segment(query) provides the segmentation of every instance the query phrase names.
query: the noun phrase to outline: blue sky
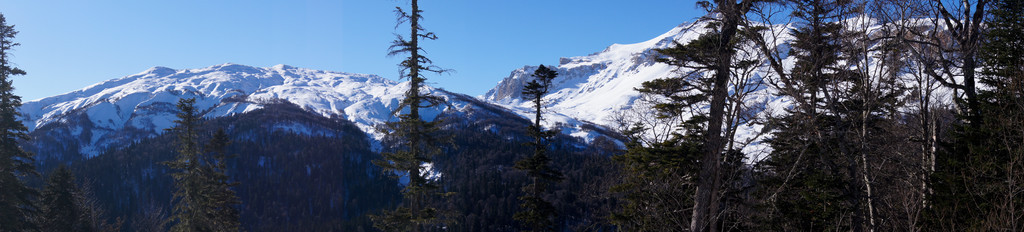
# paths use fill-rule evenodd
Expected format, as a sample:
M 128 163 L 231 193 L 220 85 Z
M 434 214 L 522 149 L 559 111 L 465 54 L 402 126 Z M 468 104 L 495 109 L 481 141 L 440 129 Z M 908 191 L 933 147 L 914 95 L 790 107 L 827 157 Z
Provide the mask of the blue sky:
M 29 74 L 15 78 L 16 93 L 29 100 L 70 92 L 98 82 L 141 72 L 153 66 L 163 66 L 177 69 L 206 67 L 227 62 L 262 67 L 284 64 L 298 67 L 356 73 L 376 74 L 391 79 L 398 79 L 397 57 L 386 57 L 387 48 L 395 33 L 405 33 L 406 29 L 395 30 L 394 6 L 408 6 L 408 0 L 299 0 L 283 1 L 243 0 L 50 1 L 0 0 L 0 11 L 20 33 L 14 40 L 22 44 L 13 51 L 13 62 Z M 456 70 L 451 75 L 427 76 L 432 85 L 475 96 L 483 94 L 513 70 L 524 65 L 557 64 L 559 57 L 581 56 L 600 51 L 614 43 L 624 44 L 641 42 L 655 37 L 682 23 L 692 21 L 703 13 L 690 1 L 666 0 L 515 0 L 509 1 L 421 0 L 425 27 L 439 35 L 439 39 L 421 44 L 438 66 Z

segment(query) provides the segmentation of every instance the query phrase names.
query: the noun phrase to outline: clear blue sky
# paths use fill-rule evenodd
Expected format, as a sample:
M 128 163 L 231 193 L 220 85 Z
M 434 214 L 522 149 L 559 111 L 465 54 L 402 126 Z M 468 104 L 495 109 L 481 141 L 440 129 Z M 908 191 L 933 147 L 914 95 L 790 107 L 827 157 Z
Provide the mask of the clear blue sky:
M 13 51 L 13 62 L 29 74 L 15 78 L 16 93 L 29 100 L 65 93 L 99 82 L 141 72 L 153 66 L 163 66 L 176 69 L 205 67 L 225 63 L 233 63 L 263 67 L 284 64 L 298 67 L 356 73 L 376 74 L 391 79 L 397 79 L 399 57 L 386 57 L 386 50 L 395 33 L 406 33 L 405 29 L 395 30 L 394 6 L 408 6 L 408 0 L 286 0 L 275 1 L 253 0 L 120 0 L 62 1 L 0 0 L 0 11 L 20 33 L 14 40 L 22 44 Z M 428 77 L 432 85 L 475 96 L 484 93 L 511 71 L 524 65 L 557 64 L 559 58 L 584 55 L 600 51 L 609 45 L 642 42 L 668 31 L 678 24 L 691 21 L 703 14 L 691 1 L 667 0 L 507 0 L 421 0 L 425 27 L 439 35 L 440 39 L 421 44 L 437 65 L 457 71 L 449 75 Z

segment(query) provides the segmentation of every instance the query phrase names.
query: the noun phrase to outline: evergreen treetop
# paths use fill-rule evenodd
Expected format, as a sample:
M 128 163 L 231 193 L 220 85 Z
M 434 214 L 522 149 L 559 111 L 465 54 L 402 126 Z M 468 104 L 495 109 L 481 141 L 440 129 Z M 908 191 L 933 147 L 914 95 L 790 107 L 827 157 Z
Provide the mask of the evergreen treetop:
M 36 213 L 36 208 L 32 201 L 39 193 L 25 184 L 24 178 L 39 176 L 35 168 L 33 154 L 20 148 L 19 141 L 28 140 L 27 129 L 18 118 L 19 114 L 18 110 L 21 105 L 21 98 L 13 93 L 13 77 L 19 75 L 26 75 L 25 71 L 13 66 L 10 60 L 11 56 L 10 51 L 20 43 L 13 42 L 13 38 L 18 34 L 13 25 L 8 25 L 4 16 L 0 13 L 0 216 L 0 231 L 21 231 L 37 229 L 32 220 Z

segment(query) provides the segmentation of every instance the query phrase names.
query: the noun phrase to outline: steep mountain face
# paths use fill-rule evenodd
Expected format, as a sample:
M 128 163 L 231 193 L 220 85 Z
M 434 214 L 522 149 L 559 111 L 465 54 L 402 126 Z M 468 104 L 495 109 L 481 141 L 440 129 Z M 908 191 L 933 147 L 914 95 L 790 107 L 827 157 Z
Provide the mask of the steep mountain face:
M 205 118 L 215 118 L 253 111 L 266 105 L 286 101 L 295 104 L 308 111 L 328 117 L 341 117 L 353 122 L 362 130 L 377 140 L 384 135 L 374 129 L 375 125 L 397 119 L 390 114 L 399 104 L 408 85 L 372 75 L 313 70 L 280 65 L 268 68 L 262 68 L 233 64 L 223 64 L 205 68 L 178 70 L 161 67 L 152 68 L 141 73 L 93 85 L 77 91 L 25 103 L 21 109 L 24 121 L 35 139 L 28 143 L 45 159 L 65 160 L 79 154 L 91 157 L 113 148 L 155 136 L 174 124 L 177 100 L 181 98 L 196 98 L 196 106 Z M 445 111 L 467 117 L 479 117 L 507 110 L 468 96 L 429 87 L 424 90 L 445 98 L 450 104 L 421 112 L 429 119 Z M 595 132 L 583 128 L 598 128 L 577 123 L 567 126 L 567 132 L 587 135 Z M 305 133 L 316 133 L 315 128 L 294 128 L 289 125 L 279 125 Z
M 553 66 L 560 75 L 554 80 L 552 93 L 544 97 L 548 105 L 558 111 L 566 109 L 575 109 L 570 116 L 602 123 L 610 112 L 629 106 L 638 95 L 633 88 L 645 81 L 669 76 L 675 68 L 665 64 L 654 62 L 654 49 L 670 47 L 674 41 L 684 42 L 696 38 L 702 30 L 685 30 L 695 25 L 681 25 L 668 32 L 653 39 L 641 43 L 625 45 L 615 44 L 600 52 L 585 56 L 561 58 L 558 66 Z M 520 92 L 525 83 L 532 79 L 532 75 L 538 66 L 526 66 L 514 71 L 494 88 L 486 93 L 482 98 L 502 105 L 525 106 L 530 103 L 522 101 Z

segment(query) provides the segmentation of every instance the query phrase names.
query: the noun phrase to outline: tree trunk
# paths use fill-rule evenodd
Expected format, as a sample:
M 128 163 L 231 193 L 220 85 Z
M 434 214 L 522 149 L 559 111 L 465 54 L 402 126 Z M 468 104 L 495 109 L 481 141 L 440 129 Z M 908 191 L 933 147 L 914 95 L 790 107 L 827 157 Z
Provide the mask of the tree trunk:
M 733 3 L 727 2 L 718 4 L 724 16 L 719 41 L 718 58 L 710 105 L 709 120 L 704 145 L 702 149 L 701 167 L 696 191 L 695 204 L 691 225 L 691 231 L 717 231 L 716 225 L 718 210 L 719 191 L 721 186 L 721 155 L 724 143 L 722 131 L 725 103 L 728 96 L 727 86 L 730 75 L 731 62 L 734 52 L 730 43 L 736 32 L 739 18 L 737 6 Z

